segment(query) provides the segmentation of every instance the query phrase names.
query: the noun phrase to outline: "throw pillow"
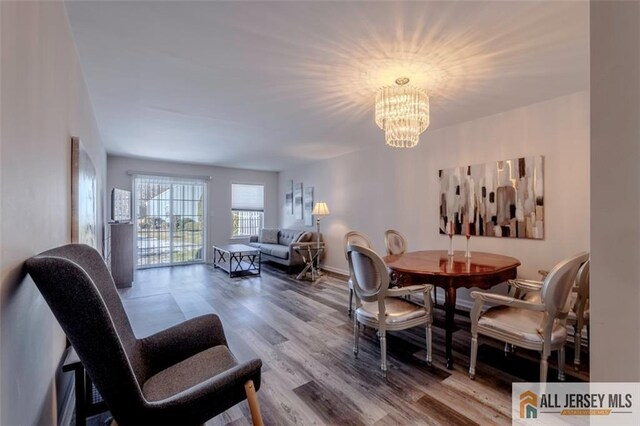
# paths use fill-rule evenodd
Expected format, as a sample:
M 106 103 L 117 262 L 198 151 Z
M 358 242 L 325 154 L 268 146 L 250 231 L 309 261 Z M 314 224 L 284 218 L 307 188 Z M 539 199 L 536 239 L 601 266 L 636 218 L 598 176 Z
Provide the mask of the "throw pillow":
M 261 243 L 272 244 L 277 244 L 278 242 L 278 229 L 266 229 L 264 228 L 260 230 L 259 237 L 259 242 Z
M 299 237 L 297 242 L 301 242 L 301 243 L 305 242 L 309 242 L 312 240 L 313 234 L 312 232 L 303 232 Z

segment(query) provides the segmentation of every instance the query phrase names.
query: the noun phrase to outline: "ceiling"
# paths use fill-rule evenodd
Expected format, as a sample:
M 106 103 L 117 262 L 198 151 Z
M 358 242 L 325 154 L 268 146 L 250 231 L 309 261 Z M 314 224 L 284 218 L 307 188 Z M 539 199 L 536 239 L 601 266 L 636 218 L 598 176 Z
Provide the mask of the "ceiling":
M 589 88 L 589 2 L 425 2 L 419 3 L 323 2 L 70 2 L 66 5 L 101 135 L 110 154 L 275 171 L 384 143 L 384 133 L 373 122 L 373 100 L 377 87 L 393 84 L 397 76 L 409 76 L 412 83 L 427 88 L 431 97 L 431 126 L 421 137 L 422 143 L 428 143 L 429 131 Z

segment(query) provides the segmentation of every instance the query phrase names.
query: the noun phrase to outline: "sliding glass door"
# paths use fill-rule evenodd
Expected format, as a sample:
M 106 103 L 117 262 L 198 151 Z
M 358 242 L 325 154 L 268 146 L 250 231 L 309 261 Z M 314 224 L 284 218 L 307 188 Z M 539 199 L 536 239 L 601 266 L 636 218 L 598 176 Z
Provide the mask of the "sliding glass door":
M 134 184 L 136 243 L 136 264 L 138 268 L 200 262 L 204 262 L 206 191 L 206 184 L 205 180 L 160 176 L 134 175 Z

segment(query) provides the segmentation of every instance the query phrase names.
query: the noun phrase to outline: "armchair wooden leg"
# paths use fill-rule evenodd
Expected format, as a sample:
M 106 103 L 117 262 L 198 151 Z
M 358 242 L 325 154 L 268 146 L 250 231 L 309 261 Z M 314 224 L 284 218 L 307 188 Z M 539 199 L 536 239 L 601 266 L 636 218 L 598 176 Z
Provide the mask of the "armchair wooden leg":
M 349 299 L 348 316 L 350 317 L 352 316 L 353 304 L 353 290 L 351 289 L 350 288 Z
M 359 349 L 359 324 L 357 318 L 354 318 L 354 341 L 353 352 L 355 357 L 359 356 L 358 355 Z
M 547 381 L 548 361 L 548 355 L 543 355 L 541 356 L 540 369 L 540 382 L 545 382 Z
M 476 371 L 475 370 L 477 357 L 477 353 L 478 341 L 477 334 L 475 335 L 472 334 L 471 349 L 470 361 L 469 376 L 471 379 L 475 379 L 475 375 Z
M 386 378 L 387 366 L 387 355 L 386 332 L 382 331 L 379 330 L 380 339 L 381 353 L 381 366 L 382 376 Z
M 565 350 L 564 346 L 558 350 L 558 380 L 560 381 L 564 381 L 565 379 L 564 369 L 565 367 Z
M 432 364 L 432 331 L 431 324 L 427 324 L 426 329 L 426 350 L 427 348 L 426 356 L 426 360 L 427 366 L 431 366 Z
M 250 380 L 245 383 L 245 390 L 250 410 L 253 426 L 264 426 L 258 402 L 254 384 L 252 380 Z
M 580 355 L 581 357 L 581 339 L 583 326 L 583 322 L 579 318 L 574 328 L 574 365 L 578 370 L 581 362 Z

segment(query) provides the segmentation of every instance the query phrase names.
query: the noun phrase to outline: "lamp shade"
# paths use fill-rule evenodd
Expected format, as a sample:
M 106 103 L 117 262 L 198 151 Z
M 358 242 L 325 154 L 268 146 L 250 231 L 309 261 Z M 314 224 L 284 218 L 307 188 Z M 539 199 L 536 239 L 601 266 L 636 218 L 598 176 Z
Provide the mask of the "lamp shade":
M 324 202 L 317 202 L 314 207 L 312 213 L 312 215 L 319 216 L 325 216 L 330 214 L 330 212 L 326 203 Z

